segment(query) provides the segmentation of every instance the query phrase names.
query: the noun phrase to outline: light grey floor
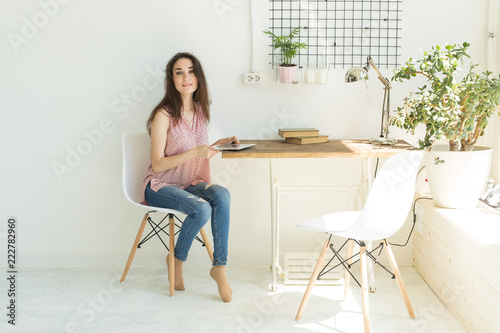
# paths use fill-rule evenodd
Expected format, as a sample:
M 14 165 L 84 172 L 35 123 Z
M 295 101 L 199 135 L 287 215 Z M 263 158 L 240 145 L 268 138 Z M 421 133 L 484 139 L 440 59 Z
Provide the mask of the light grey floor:
M 184 277 L 187 290 L 169 298 L 166 269 L 157 269 L 132 267 L 124 284 L 118 282 L 122 268 L 111 269 L 41 268 L 19 269 L 17 279 L 17 326 L 6 325 L 7 281 L 3 277 L 1 283 L 2 317 L 0 332 L 189 332 L 233 332 L 237 333 L 268 332 L 363 332 L 360 291 L 359 286 L 353 285 L 347 301 L 342 301 L 342 287 L 316 286 L 301 321 L 294 318 L 306 286 L 279 286 L 278 292 L 269 292 L 270 270 L 262 268 L 228 268 L 228 275 L 233 291 L 233 301 L 227 305 L 219 299 L 215 282 L 208 275 L 209 268 L 185 267 Z M 372 332 L 423 332 L 427 333 L 464 332 L 462 328 L 429 288 L 413 267 L 403 267 L 401 271 L 417 317 L 410 320 L 395 281 L 382 271 L 377 271 L 377 292 L 370 294 L 370 316 Z

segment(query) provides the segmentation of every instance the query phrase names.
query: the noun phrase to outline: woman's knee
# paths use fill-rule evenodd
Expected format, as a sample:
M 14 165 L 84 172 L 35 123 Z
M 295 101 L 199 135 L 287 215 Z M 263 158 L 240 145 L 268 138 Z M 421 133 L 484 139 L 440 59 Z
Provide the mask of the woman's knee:
M 212 211 L 211 205 L 208 202 L 201 198 L 194 196 L 190 199 L 197 201 L 196 202 L 192 207 L 193 207 L 192 211 L 187 214 L 189 215 L 203 223 L 206 223 L 209 219 L 211 215 Z
M 217 202 L 230 203 L 231 199 L 231 197 L 230 193 L 228 189 L 220 185 L 215 184 L 211 184 L 209 188 L 207 188 L 211 193 L 213 200 Z

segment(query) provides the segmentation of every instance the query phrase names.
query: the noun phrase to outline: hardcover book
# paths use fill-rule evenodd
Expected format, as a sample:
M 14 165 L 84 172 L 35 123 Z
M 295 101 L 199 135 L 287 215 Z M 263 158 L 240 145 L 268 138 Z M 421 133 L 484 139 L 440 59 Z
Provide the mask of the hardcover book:
M 319 130 L 314 128 L 283 128 L 278 130 L 278 134 L 282 137 L 284 138 L 293 137 L 317 137 L 319 134 Z
M 299 144 L 308 144 L 317 143 L 328 142 L 328 135 L 318 135 L 320 136 L 312 137 L 290 137 L 286 138 L 286 142 L 288 143 Z

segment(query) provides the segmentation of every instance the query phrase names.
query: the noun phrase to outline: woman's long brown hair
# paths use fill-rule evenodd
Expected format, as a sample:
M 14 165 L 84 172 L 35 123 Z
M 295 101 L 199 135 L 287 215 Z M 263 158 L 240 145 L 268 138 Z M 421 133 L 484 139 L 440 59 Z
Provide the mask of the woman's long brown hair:
M 163 109 L 167 111 L 172 118 L 175 127 L 181 118 L 182 100 L 180 93 L 176 89 L 173 78 L 173 67 L 176 61 L 183 58 L 192 60 L 194 73 L 198 81 L 198 87 L 193 96 L 193 101 L 200 106 L 208 124 L 210 117 L 210 112 L 209 107 L 211 102 L 209 98 L 208 89 L 202 66 L 198 59 L 190 53 L 184 52 L 180 52 L 173 56 L 171 60 L 168 63 L 165 70 L 166 74 L 165 83 L 165 96 L 153 110 L 150 115 L 147 121 L 147 129 L 149 134 L 151 135 L 151 125 L 156 113 Z

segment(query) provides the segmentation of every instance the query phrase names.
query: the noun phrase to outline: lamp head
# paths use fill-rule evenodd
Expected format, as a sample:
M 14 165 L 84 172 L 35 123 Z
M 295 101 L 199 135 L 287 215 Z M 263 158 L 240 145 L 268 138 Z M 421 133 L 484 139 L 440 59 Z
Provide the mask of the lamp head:
M 368 80 L 368 68 L 366 67 L 353 67 L 346 72 L 345 78 L 345 82 L 348 83 L 362 81 Z

